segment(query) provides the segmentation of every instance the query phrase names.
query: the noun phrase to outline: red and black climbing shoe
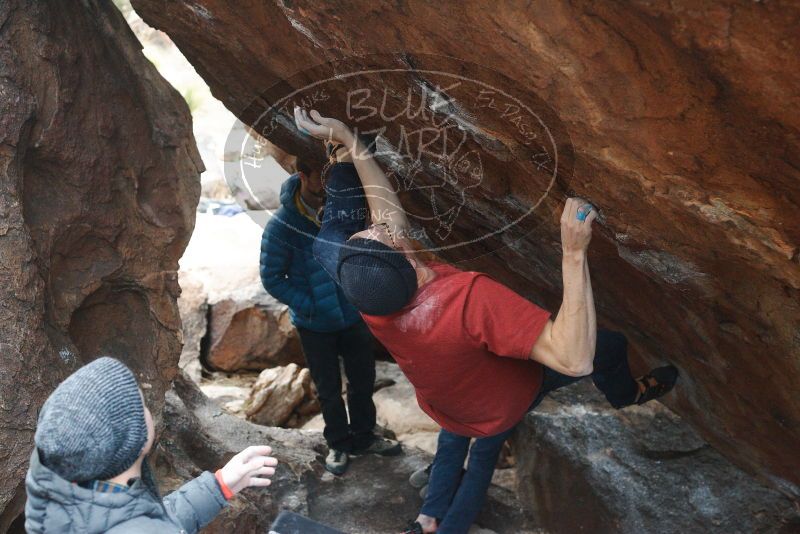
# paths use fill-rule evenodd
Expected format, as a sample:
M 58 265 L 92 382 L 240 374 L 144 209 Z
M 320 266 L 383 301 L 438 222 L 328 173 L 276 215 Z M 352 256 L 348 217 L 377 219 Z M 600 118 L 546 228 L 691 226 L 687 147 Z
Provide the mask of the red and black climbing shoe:
M 639 393 L 635 402 L 636 404 L 640 405 L 663 396 L 673 389 L 679 374 L 678 370 L 675 366 L 669 365 L 651 370 L 648 374 L 642 376 L 635 380 L 639 385 Z

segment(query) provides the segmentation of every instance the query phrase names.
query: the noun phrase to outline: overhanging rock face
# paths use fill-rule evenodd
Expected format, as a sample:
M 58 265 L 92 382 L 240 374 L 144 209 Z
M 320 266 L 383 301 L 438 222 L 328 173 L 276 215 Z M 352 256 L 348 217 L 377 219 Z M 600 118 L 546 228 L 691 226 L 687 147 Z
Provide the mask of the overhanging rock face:
M 135 371 L 154 415 L 160 414 L 166 388 L 175 374 L 180 346 L 180 320 L 175 302 L 179 291 L 175 269 L 193 228 L 202 165 L 192 136 L 190 114 L 184 101 L 145 58 L 123 17 L 110 1 L 89 1 L 73 4 L 12 0 L 0 3 L 0 245 L 0 473 L 0 531 L 4 532 L 24 506 L 24 477 L 33 442 L 37 411 L 56 384 L 74 369 L 102 354 L 118 357 Z
M 628 333 L 636 350 L 640 369 L 669 359 L 683 371 L 680 385 L 668 402 L 721 452 L 791 494 L 798 495 L 800 426 L 800 268 L 798 257 L 800 195 L 798 135 L 800 108 L 799 6 L 790 3 L 731 0 L 699 8 L 696 2 L 515 2 L 492 5 L 482 2 L 316 2 L 301 0 L 232 4 L 215 0 L 184 2 L 134 0 L 134 6 L 148 23 L 167 32 L 227 106 L 252 125 L 280 95 L 269 89 L 280 79 L 290 79 L 281 91 L 313 82 L 319 72 L 342 73 L 369 66 L 446 70 L 474 77 L 487 73 L 474 65 L 495 68 L 490 84 L 509 83 L 549 106 L 575 153 L 533 216 L 514 229 L 467 248 L 445 251 L 444 256 L 466 267 L 485 270 L 555 311 L 560 294 L 558 214 L 566 193 L 572 189 L 602 208 L 590 258 L 600 321 Z M 498 109 L 468 105 L 454 97 L 470 145 L 480 148 L 485 180 L 468 193 L 447 239 L 465 241 L 514 217 L 537 201 L 537 169 L 517 156 L 520 132 L 498 120 Z M 395 104 L 434 78 L 424 75 L 371 79 L 373 89 L 385 83 Z M 308 154 L 314 145 L 284 123 L 265 132 L 271 141 L 292 154 Z M 343 119 L 344 84 L 338 84 L 313 104 Z M 430 184 L 447 177 L 426 160 L 416 182 Z M 346 56 L 345 62 L 306 76 L 307 68 Z M 409 194 L 406 206 L 423 211 L 426 198 Z M 413 118 L 398 117 L 393 126 L 418 127 Z M 429 57 L 428 53 L 457 57 L 473 65 L 464 67 L 450 57 Z M 445 210 L 457 203 L 452 194 L 441 200 Z M 422 223 L 434 238 L 436 225 Z

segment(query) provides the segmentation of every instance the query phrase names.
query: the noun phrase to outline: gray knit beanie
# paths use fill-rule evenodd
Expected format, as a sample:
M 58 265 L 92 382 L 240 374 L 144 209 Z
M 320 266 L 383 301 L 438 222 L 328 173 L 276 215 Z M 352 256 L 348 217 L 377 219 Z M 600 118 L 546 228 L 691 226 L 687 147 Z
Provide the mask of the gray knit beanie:
M 35 439 L 42 463 L 61 477 L 73 483 L 113 478 L 132 466 L 142 452 L 147 440 L 147 431 L 142 398 L 134 375 L 124 364 L 110 357 L 102 357 L 79 369 L 57 387 L 43 405 L 39 416 Z
M 412 300 L 418 288 L 416 272 L 404 254 L 374 239 L 358 238 L 350 238 L 340 250 L 337 268 L 340 286 L 349 302 L 360 312 L 369 315 L 385 316 L 398 312 Z

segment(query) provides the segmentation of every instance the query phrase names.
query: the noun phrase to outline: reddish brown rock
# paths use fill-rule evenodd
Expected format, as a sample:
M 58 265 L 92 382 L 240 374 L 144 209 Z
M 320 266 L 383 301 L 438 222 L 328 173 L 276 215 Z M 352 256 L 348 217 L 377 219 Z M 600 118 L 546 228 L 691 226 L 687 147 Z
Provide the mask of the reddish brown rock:
M 208 327 L 209 347 L 205 362 L 212 369 L 227 371 L 248 370 L 258 370 L 292 363 L 303 364 L 304 358 L 297 333 L 289 317 L 288 308 L 267 294 L 259 283 L 232 292 L 229 296 L 211 304 L 211 312 Z
M 0 3 L 0 284 L 0 531 L 5 532 L 21 511 L 24 503 L 23 479 L 32 446 L 37 410 L 55 385 L 78 366 L 104 353 L 125 361 L 136 373 L 154 415 L 160 414 L 166 388 L 175 373 L 180 346 L 180 321 L 177 308 L 177 263 L 192 230 L 202 165 L 194 144 L 188 108 L 178 93 L 166 83 L 141 53 L 140 46 L 112 2 L 90 0 L 74 4 L 13 0 Z
M 180 301 L 184 327 L 184 362 L 197 356 L 208 368 L 227 371 L 248 370 L 259 371 L 269 367 L 304 362 L 297 334 L 291 322 L 287 307 L 266 293 L 261 283 L 259 273 L 259 258 L 262 229 L 246 215 L 223 217 L 199 213 L 195 233 L 181 261 L 181 279 L 185 292 Z
M 679 389 L 667 401 L 724 454 L 790 493 L 799 494 L 800 397 L 795 394 L 800 375 L 800 267 L 798 263 L 800 192 L 799 184 L 800 58 L 799 6 L 793 2 L 732 0 L 716 3 L 678 2 L 513 2 L 490 8 L 483 2 L 386 2 L 322 3 L 304 0 L 231 6 L 218 0 L 172 3 L 153 0 L 134 0 L 134 6 L 147 22 L 167 32 L 210 85 L 213 93 L 246 122 L 255 123 L 274 95 L 267 91 L 277 80 L 325 61 L 350 56 L 337 72 L 347 72 L 372 61 L 355 57 L 380 52 L 391 54 L 382 66 L 454 70 L 454 60 L 422 54 L 443 54 L 497 69 L 487 81 L 501 85 L 507 76 L 528 93 L 545 101 L 559 118 L 575 149 L 574 173 L 561 174 L 550 194 L 523 227 L 444 255 L 451 259 L 475 258 L 462 266 L 485 270 L 555 311 L 560 291 L 558 213 L 568 190 L 577 191 L 602 209 L 590 256 L 601 323 L 624 330 L 633 341 L 638 369 L 671 359 L 684 373 Z M 498 124 L 496 111 L 475 108 L 463 109 L 474 134 L 471 143 L 485 142 L 483 168 L 490 179 L 467 195 L 466 205 L 448 239 L 464 241 L 527 209 L 536 199 L 537 169 L 514 155 L 516 134 L 511 126 Z M 283 126 L 267 137 L 290 154 L 307 153 L 314 145 Z M 418 75 L 403 80 L 374 80 L 375 89 L 385 82 L 397 96 L 427 81 Z M 340 86 L 315 104 L 321 111 L 340 115 L 344 95 Z M 444 178 L 429 167 L 414 179 L 428 184 Z M 471 77 L 487 73 L 469 64 L 458 71 Z M 300 75 L 291 80 L 291 88 L 312 80 Z M 416 210 L 422 202 L 412 196 L 407 205 Z

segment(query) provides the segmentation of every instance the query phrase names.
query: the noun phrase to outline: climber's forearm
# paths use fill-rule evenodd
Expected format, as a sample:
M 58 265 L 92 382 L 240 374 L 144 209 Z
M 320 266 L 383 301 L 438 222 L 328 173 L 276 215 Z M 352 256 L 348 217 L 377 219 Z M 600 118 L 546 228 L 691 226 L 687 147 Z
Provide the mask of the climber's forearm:
M 558 372 L 572 376 L 583 376 L 591 374 L 596 341 L 596 317 L 586 252 L 565 253 L 562 262 L 564 292 L 562 304 L 555 319 L 547 325 L 532 349 L 531 357 Z
M 393 186 L 370 152 L 357 136 L 351 133 L 345 143 L 350 151 L 354 165 L 360 178 L 369 206 L 373 223 L 385 223 L 389 225 L 391 232 L 395 235 L 401 235 L 403 231 L 408 229 L 409 225 L 407 217 L 398 195 Z
M 571 253 L 565 253 L 562 260 L 562 272 L 564 288 L 563 301 L 553 325 L 553 336 L 562 363 L 573 375 L 582 376 L 591 373 L 596 340 L 596 318 L 586 251 Z
M 302 108 L 295 106 L 294 111 L 295 124 L 300 131 L 326 141 L 343 144 L 350 152 L 369 204 L 373 223 L 386 223 L 390 234 L 396 238 L 402 236 L 410 226 L 397 194 L 391 183 L 373 158 L 371 154 L 350 128 L 339 120 L 322 116 L 315 110 L 311 110 L 310 115 Z

